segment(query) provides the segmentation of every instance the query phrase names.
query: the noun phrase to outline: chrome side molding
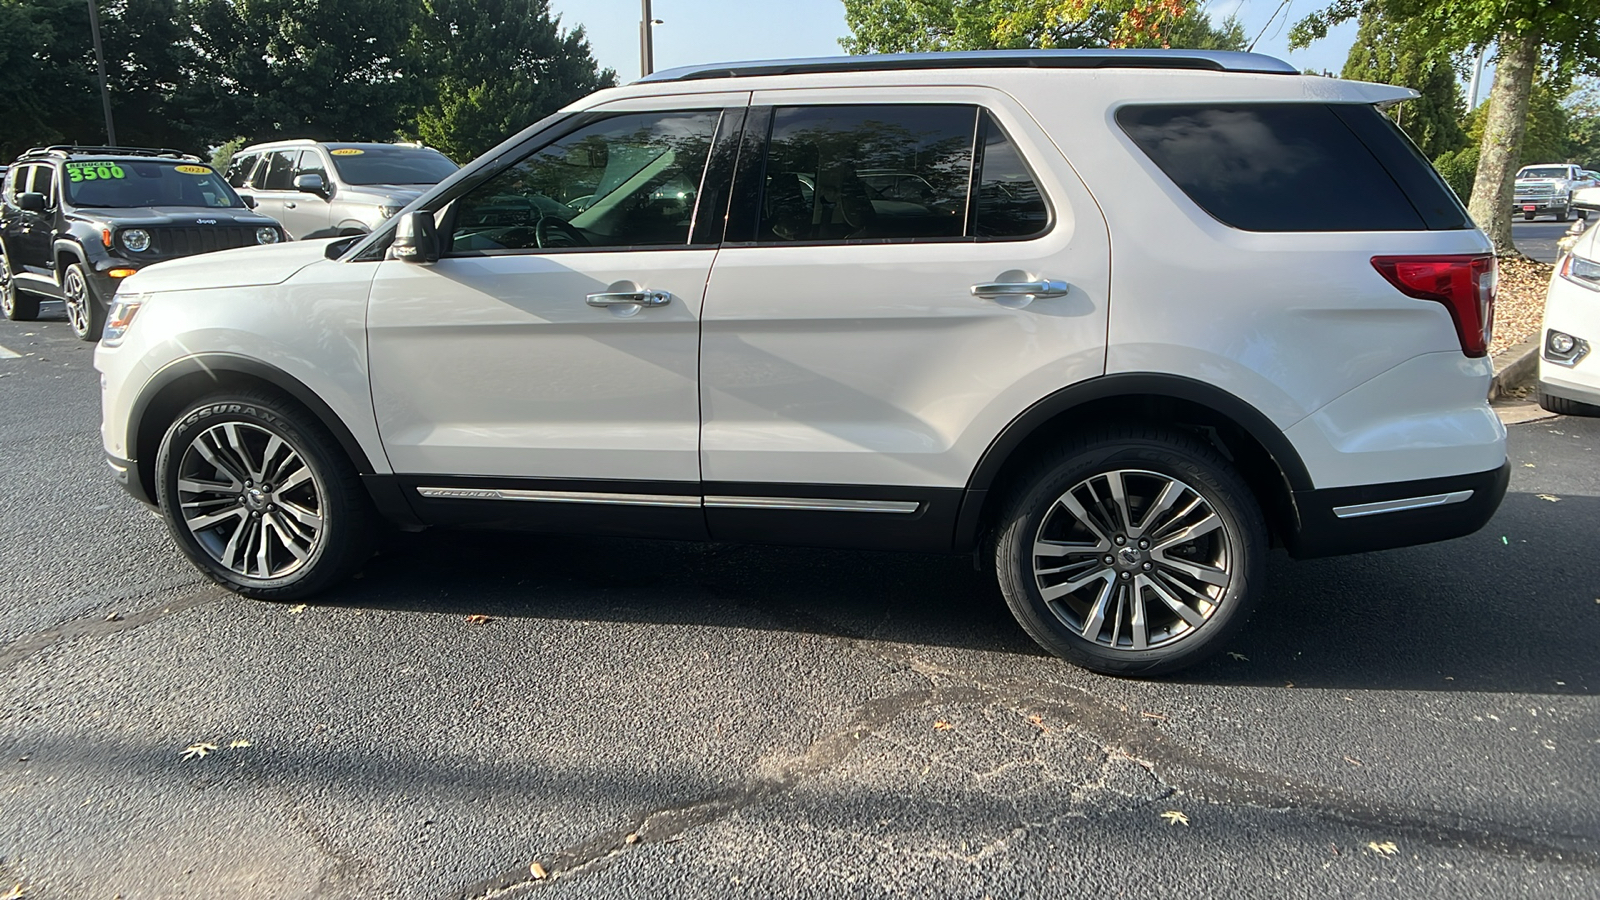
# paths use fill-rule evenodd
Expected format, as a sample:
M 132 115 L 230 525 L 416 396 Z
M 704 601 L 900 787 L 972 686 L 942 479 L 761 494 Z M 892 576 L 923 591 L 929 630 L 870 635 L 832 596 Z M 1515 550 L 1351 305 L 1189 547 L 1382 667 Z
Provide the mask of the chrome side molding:
M 1335 507 L 1333 511 L 1337 518 L 1346 519 L 1395 512 L 1449 505 L 1463 502 L 1473 496 L 1474 491 L 1470 489 L 1441 494 Z
M 465 500 L 503 500 L 533 502 L 693 508 L 704 506 L 708 508 L 913 514 L 921 509 L 920 501 L 908 501 L 736 496 L 705 496 L 535 490 L 498 488 L 444 487 L 416 487 L 419 496 L 430 499 Z

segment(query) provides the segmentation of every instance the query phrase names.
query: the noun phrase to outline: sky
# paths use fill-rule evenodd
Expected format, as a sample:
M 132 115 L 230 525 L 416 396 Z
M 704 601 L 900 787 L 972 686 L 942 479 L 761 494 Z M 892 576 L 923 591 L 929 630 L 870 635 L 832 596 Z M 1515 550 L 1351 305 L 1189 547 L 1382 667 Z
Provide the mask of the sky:
M 655 69 L 716 62 L 842 55 L 838 40 L 848 34 L 842 0 L 652 0 L 652 16 L 664 22 L 654 28 Z M 1206 8 L 1217 23 L 1236 11 L 1250 40 L 1260 39 L 1254 50 L 1288 61 L 1300 69 L 1340 71 L 1357 29 L 1353 22 L 1342 26 L 1305 51 L 1288 52 L 1287 34 L 1293 22 L 1326 4 L 1326 0 L 1211 0 Z M 640 75 L 639 24 L 641 17 L 641 0 L 551 0 L 550 7 L 566 28 L 583 25 L 600 66 L 615 69 L 622 84 Z

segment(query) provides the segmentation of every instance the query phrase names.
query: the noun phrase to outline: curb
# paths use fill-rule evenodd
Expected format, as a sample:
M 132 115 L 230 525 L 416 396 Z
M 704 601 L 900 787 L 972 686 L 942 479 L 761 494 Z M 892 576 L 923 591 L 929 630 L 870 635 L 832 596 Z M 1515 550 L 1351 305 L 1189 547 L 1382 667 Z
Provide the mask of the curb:
M 1523 341 L 1493 356 L 1494 372 L 1488 395 L 1490 401 L 1506 396 L 1510 391 L 1536 378 L 1541 340 L 1537 332 Z

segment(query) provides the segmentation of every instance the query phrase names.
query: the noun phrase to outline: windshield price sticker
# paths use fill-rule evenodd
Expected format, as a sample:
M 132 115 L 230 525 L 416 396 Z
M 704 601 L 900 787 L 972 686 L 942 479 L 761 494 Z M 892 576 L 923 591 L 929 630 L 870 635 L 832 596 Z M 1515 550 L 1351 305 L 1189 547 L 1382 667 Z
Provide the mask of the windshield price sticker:
M 348 156 L 363 155 L 364 151 L 358 148 L 339 148 L 328 151 L 335 156 Z
M 65 169 L 68 177 L 71 182 L 102 180 L 114 180 L 126 178 L 126 172 L 122 167 L 114 163 L 104 162 L 79 162 L 77 163 L 67 163 Z
M 204 166 L 196 165 L 180 165 L 175 167 L 175 171 L 185 174 L 194 175 L 202 175 L 209 174 L 211 170 Z

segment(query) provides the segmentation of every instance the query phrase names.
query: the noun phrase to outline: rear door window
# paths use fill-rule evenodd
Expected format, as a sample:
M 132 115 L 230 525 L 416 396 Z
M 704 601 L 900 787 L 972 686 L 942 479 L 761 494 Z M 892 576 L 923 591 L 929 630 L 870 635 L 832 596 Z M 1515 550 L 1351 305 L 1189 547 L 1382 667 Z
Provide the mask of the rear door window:
M 1117 122 L 1139 148 L 1201 208 L 1227 225 L 1247 231 L 1273 232 L 1403 231 L 1471 227 L 1460 205 L 1427 163 L 1374 107 L 1304 103 L 1128 105 L 1116 113 Z
M 225 177 L 230 186 L 237 188 L 242 188 L 248 183 L 248 179 L 261 155 L 257 153 L 235 155 L 229 162 Z
M 266 169 L 265 174 L 256 178 L 257 186 L 264 190 L 293 190 L 293 177 L 298 158 L 301 151 L 295 149 L 275 151 L 270 155 L 265 165 Z

